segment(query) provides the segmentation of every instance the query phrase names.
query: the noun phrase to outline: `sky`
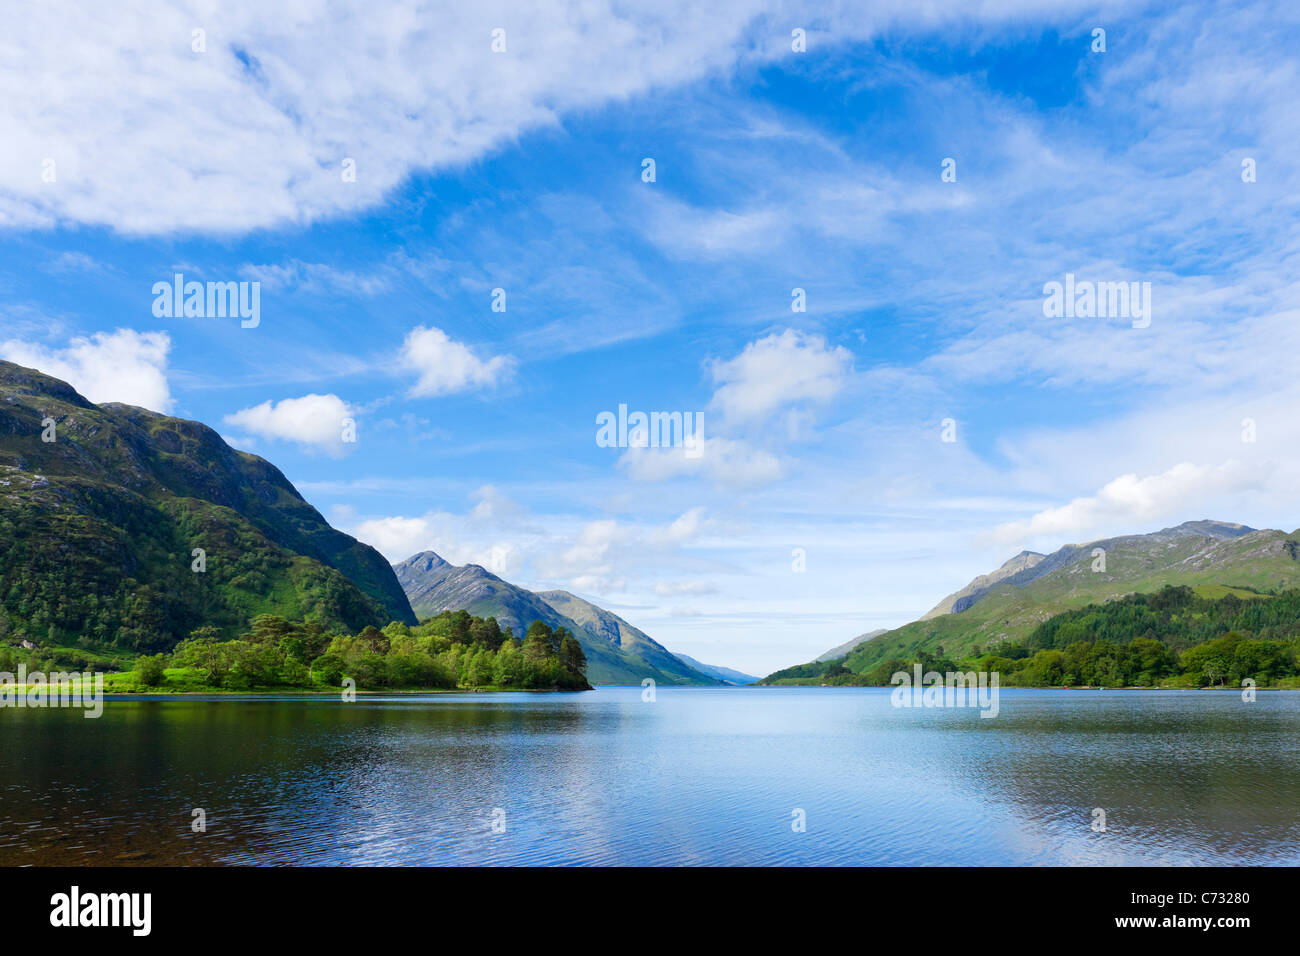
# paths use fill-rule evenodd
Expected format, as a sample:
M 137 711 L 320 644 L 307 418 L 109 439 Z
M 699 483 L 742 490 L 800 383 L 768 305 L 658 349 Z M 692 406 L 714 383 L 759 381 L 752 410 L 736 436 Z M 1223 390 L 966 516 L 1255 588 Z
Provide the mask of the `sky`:
M 39 4 L 0 38 L 0 356 L 65 379 L 93 401 L 122 401 L 211 424 L 235 447 L 270 459 L 330 522 L 398 561 L 426 548 L 532 589 L 565 588 L 622 616 L 672 650 L 760 675 L 811 658 L 861 632 L 904 624 L 1011 555 L 1206 518 L 1291 530 L 1300 524 L 1298 148 L 1300 8 L 1292 3 L 893 2 L 815 5 L 751 0 L 340 5 L 300 0 L 267 17 L 259 3 Z M 257 321 L 164 309 L 157 288 L 182 282 L 258 284 Z M 600 440 L 599 419 L 629 412 L 680 412 L 699 423 L 698 440 L 655 448 Z M 1121 283 L 1146 310 L 1048 308 L 1050 283 Z

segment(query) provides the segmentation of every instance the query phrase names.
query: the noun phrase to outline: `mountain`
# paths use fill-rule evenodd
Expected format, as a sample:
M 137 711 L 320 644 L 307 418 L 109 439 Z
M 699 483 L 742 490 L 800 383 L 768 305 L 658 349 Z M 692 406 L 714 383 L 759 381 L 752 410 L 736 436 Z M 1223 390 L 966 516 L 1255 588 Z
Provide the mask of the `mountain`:
M 563 626 L 574 632 L 588 658 L 588 677 L 592 684 L 638 684 L 647 677 L 661 684 L 713 684 L 718 681 L 686 665 L 643 632 L 613 614 L 564 591 L 531 592 L 506 581 L 478 565 L 453 566 L 432 551 L 424 551 L 392 566 L 416 614 L 422 619 L 447 610 L 465 610 L 479 617 L 495 617 L 502 628 L 508 627 L 521 639 L 532 621 L 541 620 L 553 627 Z
M 678 653 L 676 657 L 695 670 L 728 684 L 742 686 L 757 683 L 761 678 L 743 673 L 730 668 L 712 665 L 706 665 L 687 655 Z
M 296 620 L 315 619 L 330 629 L 357 631 L 369 624 L 416 620 L 391 568 L 377 551 L 332 528 L 269 461 L 231 448 L 207 425 L 117 403 L 93 404 L 63 382 L 32 369 L 0 361 L 0 600 L 0 639 L 21 636 L 38 644 L 151 652 L 167 650 L 196 627 L 210 625 L 233 638 L 256 613 L 272 613 Z M 203 549 L 204 572 L 196 573 L 194 549 Z
M 933 608 L 920 618 L 926 620 L 949 613 L 959 612 L 974 603 L 994 585 L 999 582 L 1020 573 L 1034 568 L 1043 560 L 1044 555 L 1029 551 L 1024 551 L 1010 559 L 993 572 L 977 576 L 962 589 L 947 596 Z
M 858 673 L 889 657 L 906 658 L 920 651 L 936 652 L 941 646 L 949 657 L 964 655 L 978 647 L 986 651 L 1005 641 L 1024 638 L 1037 624 L 1063 611 L 1112 600 L 1134 592 L 1151 593 L 1167 585 L 1187 585 L 1210 597 L 1236 588 L 1246 592 L 1300 586 L 1300 544 L 1295 535 L 1275 530 L 1257 530 L 1233 522 L 1191 521 L 1152 533 L 1129 535 L 1064 546 L 1046 557 L 1023 553 L 955 595 L 950 612 L 942 612 L 944 601 L 934 610 L 940 612 L 886 633 L 858 646 L 845 660 L 845 666 Z M 1019 561 L 1021 570 L 1001 573 Z
M 882 634 L 886 633 L 888 629 L 880 628 L 860 635 L 830 650 L 815 658 L 815 662 L 824 662 L 845 657 L 849 653 L 860 644 Z
M 507 582 L 478 565 L 454 566 L 431 551 L 425 551 L 392 566 L 396 576 L 418 618 L 424 619 L 447 610 L 466 610 L 479 617 L 495 616 L 501 628 L 509 627 L 521 640 L 531 621 L 541 619 L 555 627 L 555 610 L 533 593 Z
M 642 631 L 610 612 L 563 590 L 536 592 L 539 597 L 561 614 L 574 621 L 588 632 L 634 659 L 645 662 L 673 678 L 675 683 L 715 683 L 716 679 L 683 662 L 678 655 L 673 654 Z
M 1064 546 L 1047 556 L 1025 551 L 944 599 L 917 621 L 883 633 L 847 642 L 811 663 L 792 667 L 768 676 L 765 680 L 815 677 L 834 661 L 859 674 L 890 658 L 911 659 L 923 652 L 956 658 L 1024 638 L 1035 626 L 1063 611 L 1114 600 L 1132 593 L 1153 593 L 1168 585 L 1187 585 L 1203 596 L 1212 597 L 1300 586 L 1300 533 L 1256 529 L 1233 523 L 1199 519 L 1151 533 L 1129 535 Z

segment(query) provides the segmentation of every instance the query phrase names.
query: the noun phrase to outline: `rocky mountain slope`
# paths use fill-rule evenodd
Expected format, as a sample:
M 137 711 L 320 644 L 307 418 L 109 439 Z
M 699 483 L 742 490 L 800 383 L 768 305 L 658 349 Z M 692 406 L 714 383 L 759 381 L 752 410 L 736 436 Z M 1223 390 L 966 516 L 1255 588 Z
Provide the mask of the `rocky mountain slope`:
M 422 552 L 392 566 L 417 615 L 422 618 L 448 610 L 464 610 L 481 617 L 495 617 L 502 628 L 509 627 L 516 636 L 523 636 L 532 620 L 542 620 L 552 627 L 563 626 L 574 632 L 588 658 L 588 679 L 594 684 L 638 684 L 647 677 L 661 684 L 715 685 L 718 681 L 690 667 L 637 628 L 609 612 L 564 591 L 532 592 L 510 583 L 478 565 L 453 566 L 432 551 Z
M 355 631 L 369 624 L 416 620 L 390 566 L 374 549 L 331 527 L 269 461 L 229 447 L 214 430 L 202 424 L 123 404 L 94 405 L 63 382 L 32 369 L 0 361 L 0 639 L 22 638 L 38 644 L 148 652 L 167 650 L 196 627 L 208 625 L 234 637 L 256 613 L 273 613 L 297 620 L 314 619 L 331 629 Z M 200 548 L 204 571 L 195 571 Z

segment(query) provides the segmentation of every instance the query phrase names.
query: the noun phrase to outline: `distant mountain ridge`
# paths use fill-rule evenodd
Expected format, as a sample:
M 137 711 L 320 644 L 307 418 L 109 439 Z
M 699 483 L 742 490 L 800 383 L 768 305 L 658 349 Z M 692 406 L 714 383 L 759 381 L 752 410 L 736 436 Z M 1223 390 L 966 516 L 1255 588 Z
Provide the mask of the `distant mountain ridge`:
M 745 686 L 759 682 L 761 678 L 726 667 L 705 664 L 687 655 L 678 653 L 677 657 L 698 671 L 729 684 L 740 686 Z
M 878 636 L 887 632 L 888 628 L 879 628 L 856 637 L 823 653 L 814 660 L 818 662 L 824 662 L 844 657 L 859 645 Z
M 464 610 L 481 617 L 495 617 L 502 628 L 509 627 L 517 637 L 522 637 L 533 620 L 541 620 L 553 627 L 563 626 L 574 632 L 588 657 L 588 679 L 594 684 L 638 684 L 647 677 L 661 684 L 714 685 L 720 681 L 686 664 L 653 639 L 618 616 L 565 591 L 530 592 L 503 579 L 478 565 L 453 566 L 432 551 L 424 551 L 392 566 L 416 614 L 422 619 L 449 610 Z
M 863 672 L 886 658 L 911 658 L 921 652 L 966 655 L 978 647 L 986 651 L 1002 642 L 1024 638 L 1037 624 L 1065 610 L 1111 600 L 1135 592 L 1154 592 L 1166 585 L 1263 590 L 1300 586 L 1300 544 L 1295 533 L 1257 529 L 1231 522 L 1196 520 L 1146 534 L 1130 534 L 1078 544 L 1068 544 L 1047 555 L 1023 551 L 992 572 L 976 577 L 964 588 L 948 596 L 919 620 L 863 641 L 854 640 L 842 663 L 851 671 Z M 785 670 L 801 674 L 833 660 L 824 655 L 813 662 Z M 1093 551 L 1104 552 L 1104 569 Z
M 958 613 L 972 606 L 996 584 L 1006 581 L 1016 586 L 1023 586 L 1075 559 L 1081 553 L 1106 544 L 1121 546 L 1135 539 L 1154 541 L 1165 541 L 1178 537 L 1197 536 L 1221 540 L 1236 538 L 1256 530 L 1240 524 L 1206 520 L 1190 521 L 1146 535 L 1129 535 L 1108 539 L 1102 539 L 1084 544 L 1067 544 L 1048 556 L 1033 551 L 1023 551 L 992 572 L 975 578 L 963 588 L 945 598 L 919 619 L 927 620 L 949 613 Z
M 313 619 L 332 630 L 358 631 L 367 625 L 416 620 L 388 563 L 372 548 L 331 527 L 272 463 L 232 448 L 209 426 L 120 403 L 92 404 L 68 384 L 36 370 L 0 361 L 0 581 L 0 638 L 21 635 L 39 645 L 163 652 L 201 625 L 233 637 L 258 613 L 273 613 L 299 621 Z

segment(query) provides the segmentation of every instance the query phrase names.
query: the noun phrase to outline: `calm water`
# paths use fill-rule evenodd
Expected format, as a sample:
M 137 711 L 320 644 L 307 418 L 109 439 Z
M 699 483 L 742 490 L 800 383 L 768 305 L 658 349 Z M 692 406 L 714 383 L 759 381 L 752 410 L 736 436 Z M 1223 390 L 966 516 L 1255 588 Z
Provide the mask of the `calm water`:
M 642 703 L 639 688 L 605 688 L 585 694 L 450 695 L 357 701 L 233 700 L 109 701 L 102 719 L 86 720 L 78 710 L 0 711 L 0 863 L 516 864 L 1300 864 L 1300 693 L 1264 693 L 1247 705 L 1235 693 L 1002 691 L 1000 716 L 981 720 L 976 710 L 899 710 L 882 689 L 660 689 L 655 703 Z M 190 832 L 193 807 L 207 810 L 207 833 Z M 1091 831 L 1093 807 L 1106 809 L 1108 832 Z M 493 808 L 505 810 L 505 833 L 492 833 Z M 806 812 L 806 833 L 790 827 L 795 807 Z

